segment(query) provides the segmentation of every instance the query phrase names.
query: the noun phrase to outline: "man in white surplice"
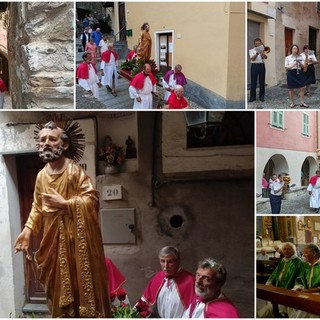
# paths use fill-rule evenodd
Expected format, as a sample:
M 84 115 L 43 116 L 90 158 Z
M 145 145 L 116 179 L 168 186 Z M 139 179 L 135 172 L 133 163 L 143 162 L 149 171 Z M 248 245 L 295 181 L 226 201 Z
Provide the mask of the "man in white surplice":
M 99 99 L 99 87 L 101 87 L 101 83 L 99 79 L 97 74 L 97 70 L 95 69 L 94 65 L 91 64 L 92 56 L 91 58 L 91 53 L 87 52 L 85 52 L 82 57 L 84 61 L 77 67 L 76 73 L 76 77 L 80 86 L 84 88 L 90 95 L 92 94 L 95 98 Z
M 118 64 L 118 55 L 116 51 L 115 52 L 113 43 L 109 43 L 108 46 L 108 50 L 107 50 L 102 54 L 101 59 L 100 70 L 101 68 L 101 74 L 102 78 L 101 79 L 102 85 L 106 86 L 109 91 L 115 96 L 116 96 L 115 87 L 117 86 L 118 82 L 117 66 Z
M 311 177 L 307 190 L 309 192 L 310 198 L 310 207 L 314 209 L 315 213 L 317 213 L 319 212 L 320 202 L 320 170 L 317 170 L 315 176 Z
M 134 101 L 133 109 L 152 109 L 153 105 L 153 98 L 152 94 L 156 94 L 156 80 L 151 71 L 151 67 L 149 64 L 145 64 L 142 72 L 138 73 L 132 80 L 130 84 L 129 89 L 130 98 L 135 100 Z

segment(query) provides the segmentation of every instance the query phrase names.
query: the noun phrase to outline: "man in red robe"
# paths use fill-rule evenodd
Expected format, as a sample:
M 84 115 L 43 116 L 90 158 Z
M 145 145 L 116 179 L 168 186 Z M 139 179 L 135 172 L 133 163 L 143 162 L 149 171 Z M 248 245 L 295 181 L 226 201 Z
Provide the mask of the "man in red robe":
M 159 252 L 159 258 L 162 271 L 158 272 L 151 280 L 143 293 L 142 300 L 147 302 L 151 308 L 156 305 L 158 313 L 161 318 L 181 318 L 183 314 L 193 299 L 194 293 L 194 276 L 190 273 L 180 267 L 180 253 L 177 248 L 168 246 L 163 248 Z
M 169 97 L 168 101 L 169 105 L 169 109 L 183 109 L 188 107 L 188 103 L 186 99 L 184 97 L 184 90 L 183 86 L 177 84 L 174 90 Z
M 227 273 L 225 267 L 219 262 L 211 258 L 208 258 L 201 261 L 198 265 L 194 289 L 196 294 L 193 301 L 185 313 L 183 317 L 190 318 L 239 318 L 240 316 L 238 311 L 231 301 L 227 299 L 221 291 L 221 289 L 225 282 Z
M 92 59 L 91 54 L 92 53 L 86 52 L 83 55 L 83 59 L 84 61 L 77 67 L 76 72 L 76 78 L 78 81 L 79 85 L 85 89 L 88 93 L 89 95 L 93 95 L 95 98 L 99 99 L 99 88 L 101 87 L 101 83 L 97 75 L 97 71 L 95 67 L 91 62 Z
M 130 61 L 134 60 L 135 62 L 137 55 L 137 45 L 134 45 L 133 48 L 133 50 L 129 51 L 128 55 L 127 53 L 126 61 Z
M 117 96 L 115 89 L 118 83 L 118 76 L 117 72 L 118 58 L 119 58 L 117 53 L 114 49 L 114 44 L 109 42 L 108 46 L 108 50 L 107 50 L 102 54 L 101 58 L 101 62 L 100 66 L 102 79 L 101 78 L 102 85 L 106 86 L 107 90 L 108 90 L 115 96 Z
M 135 100 L 134 101 L 133 109 L 152 109 L 153 105 L 153 94 L 157 95 L 156 94 L 156 80 L 151 71 L 152 71 L 150 64 L 144 64 L 143 71 L 139 73 L 132 79 L 130 83 L 129 90 L 130 98 Z

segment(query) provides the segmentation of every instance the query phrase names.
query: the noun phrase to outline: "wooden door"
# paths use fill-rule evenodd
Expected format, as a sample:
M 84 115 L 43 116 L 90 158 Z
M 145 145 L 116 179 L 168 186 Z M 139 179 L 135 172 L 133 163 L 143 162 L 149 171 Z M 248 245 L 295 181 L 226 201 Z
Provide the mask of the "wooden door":
M 44 167 L 44 163 L 39 158 L 38 154 L 34 154 L 30 155 L 25 155 L 17 156 L 16 159 L 18 182 L 18 187 L 20 207 L 21 223 L 21 230 L 23 229 L 29 214 L 32 205 L 34 188 L 37 173 Z M 34 275 L 31 262 L 25 260 L 25 273 L 26 295 L 26 302 L 35 303 L 45 303 L 46 301 L 44 290 L 41 284 L 36 279 Z M 39 248 L 42 232 L 38 236 L 32 235 L 29 252 L 31 255 Z
M 289 53 L 289 50 L 291 46 L 293 43 L 293 30 L 288 28 L 285 28 L 285 55 L 286 57 Z
M 125 8 L 125 3 L 123 2 L 119 2 L 118 8 L 119 12 L 119 29 L 120 33 L 119 38 L 120 41 L 126 41 L 126 25 Z

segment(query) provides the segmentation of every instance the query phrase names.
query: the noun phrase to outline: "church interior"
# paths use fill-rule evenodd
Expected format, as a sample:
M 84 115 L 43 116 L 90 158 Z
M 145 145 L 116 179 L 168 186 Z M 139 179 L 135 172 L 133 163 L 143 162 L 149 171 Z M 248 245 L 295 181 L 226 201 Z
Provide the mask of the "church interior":
M 314 265 L 318 264 L 319 260 L 311 264 L 306 258 L 306 246 L 313 244 L 319 246 L 320 238 L 320 216 L 258 216 L 256 219 L 256 285 L 256 309 L 257 317 L 276 317 L 291 317 L 289 312 L 282 312 L 284 307 L 289 310 L 293 307 L 301 313 L 310 315 L 311 314 L 319 316 L 318 306 L 320 301 L 318 292 L 309 293 L 311 289 L 303 291 L 295 291 L 298 281 L 296 279 L 302 277 L 303 269 L 309 263 L 312 271 Z M 284 279 L 286 272 L 292 272 L 285 267 L 281 268 L 280 264 L 282 260 L 287 261 L 283 256 L 284 250 L 282 250 L 287 242 L 294 244 L 296 249 L 295 256 L 303 261 L 302 268 L 299 272 L 299 276 L 295 276 L 294 287 L 286 287 L 280 279 Z M 265 308 L 268 303 L 272 312 L 268 315 L 261 316 L 261 310 Z M 271 276 L 277 274 L 278 280 L 277 284 L 271 282 Z M 309 281 L 313 277 L 312 273 L 308 275 Z

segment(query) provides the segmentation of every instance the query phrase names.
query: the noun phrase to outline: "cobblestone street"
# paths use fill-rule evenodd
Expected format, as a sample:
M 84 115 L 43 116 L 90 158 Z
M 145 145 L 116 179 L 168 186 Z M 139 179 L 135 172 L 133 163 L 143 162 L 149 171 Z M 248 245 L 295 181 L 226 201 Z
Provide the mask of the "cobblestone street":
M 266 87 L 265 99 L 264 103 L 258 100 L 247 104 L 247 109 L 290 109 L 290 110 L 303 109 L 305 110 L 307 108 L 300 107 L 299 90 L 295 90 L 295 108 L 290 108 L 290 103 L 287 86 L 286 84 L 281 84 L 270 88 Z M 319 80 L 315 84 L 311 86 L 311 96 L 305 96 L 305 103 L 310 107 L 307 109 L 319 109 L 320 105 L 320 90 L 319 85 L 320 83 Z M 247 99 L 249 100 L 249 89 L 248 91 Z M 258 96 L 259 89 L 257 89 L 257 98 Z
M 305 214 L 307 215 L 314 214 L 314 212 L 309 206 L 309 195 L 307 191 L 305 190 L 304 192 L 293 198 L 288 199 L 284 199 L 282 202 L 281 210 L 281 214 L 291 215 L 300 215 Z M 256 214 L 271 214 L 271 212 L 270 203 L 268 198 L 261 198 L 261 196 L 257 198 L 256 199 Z

